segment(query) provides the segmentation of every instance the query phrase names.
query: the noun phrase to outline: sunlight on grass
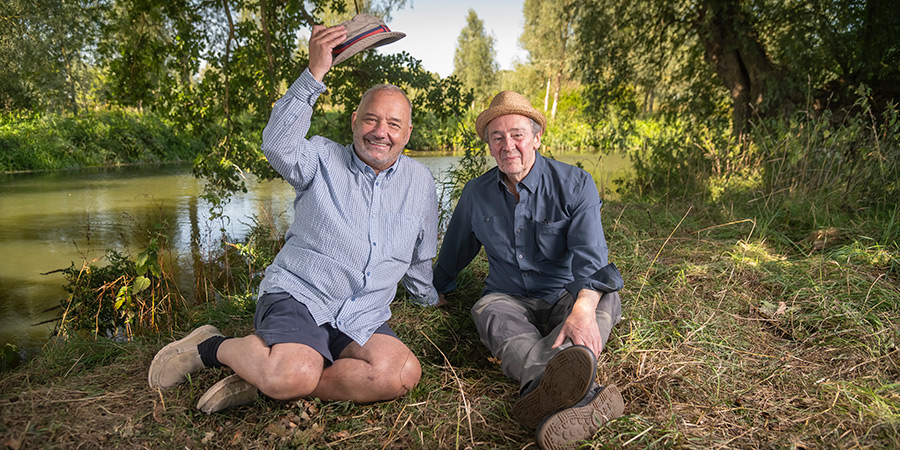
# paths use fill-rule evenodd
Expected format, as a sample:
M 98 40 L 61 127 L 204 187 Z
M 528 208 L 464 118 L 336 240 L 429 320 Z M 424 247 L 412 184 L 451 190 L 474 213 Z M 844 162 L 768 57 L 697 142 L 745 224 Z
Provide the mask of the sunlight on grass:
M 858 241 L 854 241 L 851 245 L 845 246 L 836 251 L 833 256 L 836 261 L 879 268 L 895 268 L 900 267 L 900 248 L 885 246 L 880 244 L 866 245 L 862 242 Z
M 895 422 L 900 421 L 900 384 L 895 383 L 884 385 L 864 385 L 854 382 L 836 381 L 832 383 L 823 383 L 828 391 L 822 394 L 831 397 L 831 408 L 838 409 L 847 414 L 860 416 L 869 416 L 873 418 Z
M 779 261 L 785 261 L 785 257 L 774 253 L 771 249 L 762 242 L 748 242 L 741 240 L 734 245 L 734 250 L 727 252 L 737 266 L 744 266 L 757 267 L 765 263 L 769 263 Z
M 726 176 L 710 177 L 707 183 L 707 190 L 711 201 L 715 202 L 720 200 L 727 193 L 752 191 L 758 189 L 763 185 L 762 176 L 756 168 L 746 168 L 742 174 Z

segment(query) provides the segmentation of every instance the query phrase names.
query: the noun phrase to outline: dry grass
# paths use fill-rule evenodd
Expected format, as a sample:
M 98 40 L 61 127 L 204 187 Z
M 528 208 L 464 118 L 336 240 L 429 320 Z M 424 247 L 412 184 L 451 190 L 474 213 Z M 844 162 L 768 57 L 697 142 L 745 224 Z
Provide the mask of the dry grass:
M 683 205 L 610 204 L 604 211 L 611 256 L 627 279 L 623 295 L 625 315 L 600 358 L 599 382 L 618 384 L 626 400 L 626 415 L 599 430 L 590 447 L 785 448 L 900 448 L 900 353 L 900 293 L 895 265 L 897 250 L 863 246 L 845 232 L 846 245 L 805 253 L 759 233 L 754 219 Z M 477 337 L 467 310 L 480 292 L 485 261 L 478 261 L 465 275 L 447 310 L 425 309 L 402 303 L 395 305 L 392 326 L 423 362 L 423 381 L 407 395 L 395 401 L 367 405 L 309 400 L 287 403 L 266 400 L 211 416 L 192 409 L 203 391 L 226 371 L 205 371 L 184 386 L 162 392 L 149 389 L 145 372 L 155 351 L 174 336 L 150 336 L 125 344 L 79 340 L 48 347 L 42 356 L 0 380 L 0 445 L 12 448 L 69 447 L 404 448 L 534 448 L 533 437 L 508 416 L 518 388 L 514 382 L 504 377 Z M 252 304 L 238 301 L 195 312 L 191 325 L 211 321 L 230 334 L 248 333 Z

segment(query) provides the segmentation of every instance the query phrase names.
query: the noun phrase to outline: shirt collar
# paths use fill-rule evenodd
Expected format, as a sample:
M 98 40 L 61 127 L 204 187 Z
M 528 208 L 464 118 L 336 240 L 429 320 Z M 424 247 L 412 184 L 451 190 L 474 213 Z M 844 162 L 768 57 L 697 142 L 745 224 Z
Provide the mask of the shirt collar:
M 535 161 L 531 169 L 528 174 L 519 184 L 527 188 L 530 192 L 534 192 L 539 184 L 545 170 L 546 163 L 545 159 L 538 150 L 535 150 Z M 507 188 L 504 180 L 505 176 L 498 168 L 497 171 L 497 177 L 498 185 L 501 190 L 506 190 Z
M 371 174 L 374 179 L 376 176 L 374 170 L 359 158 L 355 151 L 354 145 L 350 143 L 347 147 L 351 155 L 351 160 L 350 165 L 352 170 L 354 166 L 359 171 L 367 175 Z M 396 162 L 382 172 L 383 176 L 388 180 L 398 168 L 403 155 L 400 155 Z

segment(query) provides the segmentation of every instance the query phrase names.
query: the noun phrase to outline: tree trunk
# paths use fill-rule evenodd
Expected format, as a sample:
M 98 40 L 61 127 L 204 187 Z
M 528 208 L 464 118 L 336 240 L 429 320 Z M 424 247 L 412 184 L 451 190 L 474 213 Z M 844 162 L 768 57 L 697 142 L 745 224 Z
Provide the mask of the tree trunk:
M 748 131 L 749 122 L 758 108 L 767 98 L 770 85 L 779 81 L 778 69 L 774 66 L 760 43 L 755 31 L 751 29 L 748 21 L 741 9 L 740 2 L 729 0 L 704 0 L 699 7 L 699 16 L 695 24 L 698 35 L 705 48 L 705 56 L 726 88 L 731 92 L 732 108 L 733 135 L 738 137 Z
M 223 65 L 224 83 L 224 99 L 223 106 L 225 117 L 230 129 L 233 128 L 230 112 L 230 55 L 231 45 L 234 39 L 234 26 L 232 16 L 230 12 L 230 8 L 227 0 L 222 0 L 223 7 L 227 20 L 229 29 L 225 49 L 225 53 Z
M 565 67 L 567 43 L 570 36 L 570 29 L 575 9 L 567 6 L 565 9 L 565 20 L 564 25 L 560 31 L 560 50 L 558 62 L 558 68 L 556 76 L 556 83 L 554 93 L 553 105 L 551 112 L 551 119 L 555 119 L 558 105 L 558 101 Z
M 560 88 L 562 79 L 563 71 L 564 60 L 560 60 L 560 67 L 557 72 L 556 81 L 553 98 L 553 102 L 551 112 L 551 120 L 554 119 L 557 111 Z
M 272 52 L 272 42 L 271 35 L 268 28 L 268 17 L 267 4 L 265 0 L 260 0 L 260 16 L 261 28 L 264 38 L 265 51 L 267 58 L 267 69 L 270 85 L 267 93 L 268 101 L 267 109 L 271 107 L 275 100 L 276 90 L 275 68 L 274 56 Z
M 544 106 L 543 110 L 546 112 L 548 110 L 549 104 L 549 96 L 551 88 L 551 86 L 552 76 L 548 76 L 544 100 Z
M 79 114 L 77 97 L 77 91 L 75 77 L 68 53 L 66 50 L 65 46 L 60 46 L 65 68 L 67 82 L 70 92 L 68 96 L 70 97 L 73 114 L 77 116 Z

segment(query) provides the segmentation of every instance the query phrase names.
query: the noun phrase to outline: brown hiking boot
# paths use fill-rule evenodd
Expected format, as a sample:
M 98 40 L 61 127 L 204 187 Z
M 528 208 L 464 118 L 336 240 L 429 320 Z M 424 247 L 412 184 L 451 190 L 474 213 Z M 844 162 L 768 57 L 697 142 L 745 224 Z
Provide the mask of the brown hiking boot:
M 585 346 L 575 345 L 561 351 L 552 357 L 545 368 L 536 388 L 522 395 L 512 408 L 512 415 L 525 427 L 532 431 L 543 420 L 548 416 L 560 410 L 573 406 L 584 398 L 594 380 L 597 363 L 593 352 Z
M 215 336 L 222 336 L 218 329 L 211 325 L 205 325 L 198 328 L 180 340 L 171 343 L 162 348 L 155 356 L 149 368 L 148 381 L 150 387 L 159 387 L 166 388 L 175 386 L 185 381 L 188 375 L 197 372 L 205 367 L 198 352 L 197 345 L 209 338 Z
M 620 392 L 614 384 L 599 388 L 599 392 L 585 406 L 575 406 L 561 411 L 548 417 L 539 427 L 536 433 L 536 441 L 539 447 L 544 450 L 571 449 L 578 448 L 586 439 L 590 439 L 603 424 L 612 419 L 621 417 L 624 412 L 624 402 Z
M 208 414 L 215 413 L 230 407 L 242 405 L 250 403 L 254 401 L 258 398 L 258 389 L 254 386 L 241 378 L 236 373 L 221 380 L 208 389 L 200 399 L 197 405 L 198 409 Z

